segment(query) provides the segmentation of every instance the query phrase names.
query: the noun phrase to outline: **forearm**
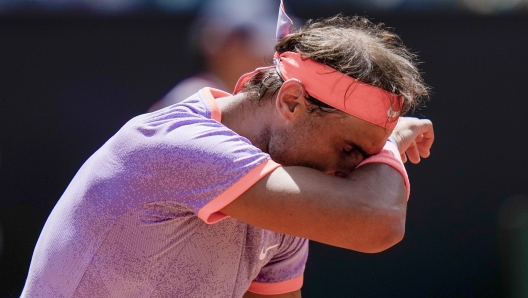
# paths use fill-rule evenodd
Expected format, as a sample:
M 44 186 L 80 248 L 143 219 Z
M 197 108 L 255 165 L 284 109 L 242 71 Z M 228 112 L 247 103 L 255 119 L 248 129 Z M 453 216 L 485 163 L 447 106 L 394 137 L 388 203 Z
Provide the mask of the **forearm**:
M 406 207 L 406 192 L 401 173 L 386 164 L 368 164 L 356 170 L 347 179 L 327 175 L 312 169 L 301 167 L 287 167 L 278 169 L 264 178 L 229 205 L 224 208 L 222 212 L 255 226 L 283 233 L 306 238 L 331 245 L 364 252 L 376 252 L 386 249 L 401 240 L 404 231 Z
M 405 223 L 407 206 L 408 190 L 404 184 L 404 180 L 401 173 L 391 166 L 381 163 L 366 164 L 352 172 L 347 178 L 354 182 L 352 186 L 356 189 L 361 187 L 360 193 L 350 200 L 360 200 L 366 209 L 363 213 L 363 221 L 356 222 L 357 237 L 355 237 L 353 245 L 360 248 L 359 250 L 365 252 L 378 252 L 386 249 L 401 241 L 405 232 Z M 355 201 L 350 204 L 356 205 Z
M 374 253 L 382 251 L 398 243 L 403 237 L 405 230 L 405 223 L 407 204 L 407 191 L 403 182 L 402 175 L 392 167 L 382 163 L 371 163 L 354 170 L 347 178 L 339 181 L 339 185 L 327 188 L 321 188 L 319 195 L 325 196 L 325 203 L 319 211 L 317 221 L 311 223 L 325 225 L 323 229 L 305 231 L 309 233 L 315 232 L 307 238 L 321 242 L 366 253 Z M 320 237 L 318 241 L 316 237 Z

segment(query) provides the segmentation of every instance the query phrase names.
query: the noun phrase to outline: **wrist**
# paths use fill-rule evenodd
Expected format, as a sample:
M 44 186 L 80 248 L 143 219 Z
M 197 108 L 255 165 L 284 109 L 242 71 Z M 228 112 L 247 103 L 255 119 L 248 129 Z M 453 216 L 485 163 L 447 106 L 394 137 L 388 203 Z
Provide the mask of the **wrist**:
M 396 140 L 391 134 L 388 140 L 390 142 L 396 146 L 396 147 L 398 150 L 398 151 L 400 150 L 400 146 L 398 145 L 398 141 L 396 141 Z
M 390 137 L 389 135 L 388 141 L 395 145 L 397 147 L 398 147 L 398 143 L 395 138 L 391 135 Z
M 382 151 L 375 155 L 369 157 L 362 161 L 356 168 L 358 168 L 366 164 L 371 163 L 384 163 L 390 166 L 399 171 L 403 178 L 405 186 L 407 190 L 407 199 L 409 198 L 410 192 L 410 185 L 408 175 L 401 159 L 400 155 L 398 151 L 397 144 L 396 145 L 389 141 L 388 140 Z

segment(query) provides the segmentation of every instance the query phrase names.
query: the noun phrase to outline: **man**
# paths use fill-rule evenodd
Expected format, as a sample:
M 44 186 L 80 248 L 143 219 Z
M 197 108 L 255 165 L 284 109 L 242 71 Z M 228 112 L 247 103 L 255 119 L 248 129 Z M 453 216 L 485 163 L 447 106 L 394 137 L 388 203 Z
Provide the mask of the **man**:
M 181 103 L 132 119 L 91 157 L 80 169 L 50 215 L 35 249 L 23 297 L 254 297 L 273 295 L 277 297 L 299 297 L 308 247 L 307 239 L 362 252 L 373 253 L 382 251 L 400 242 L 404 233 L 409 184 L 400 154 L 415 163 L 428 156 L 434 138 L 431 121 L 398 117 L 416 105 L 428 93 L 412 58 L 396 35 L 365 19 L 338 16 L 330 19 L 309 23 L 293 34 L 281 26 L 275 57 L 275 66 L 262 68 L 241 78 L 233 95 L 218 90 L 205 88 Z
M 191 50 L 203 62 L 203 70 L 183 80 L 176 85 L 162 98 L 150 107 L 148 111 L 154 111 L 179 102 L 195 93 L 202 88 L 207 87 L 223 90 L 233 90 L 238 79 L 241 75 L 254 69 L 265 61 L 271 60 L 275 43 L 274 36 L 277 15 L 276 8 L 273 1 L 265 0 L 242 1 L 236 0 L 207 0 L 200 9 L 190 31 L 190 40 Z

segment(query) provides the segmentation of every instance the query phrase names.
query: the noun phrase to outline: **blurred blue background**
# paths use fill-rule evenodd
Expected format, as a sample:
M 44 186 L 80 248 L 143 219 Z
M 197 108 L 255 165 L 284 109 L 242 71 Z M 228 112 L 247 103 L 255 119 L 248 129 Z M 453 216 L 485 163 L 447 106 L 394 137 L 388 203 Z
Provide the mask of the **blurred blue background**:
M 286 0 L 287 11 L 300 19 L 327 17 L 339 13 L 365 15 L 392 28 L 419 57 L 426 82 L 432 86 L 432 100 L 414 116 L 430 118 L 434 121 L 437 139 L 430 158 L 417 165 L 408 165 L 412 191 L 409 203 L 406 235 L 403 241 L 385 252 L 369 255 L 311 243 L 302 297 L 528 297 L 528 141 L 525 134 L 528 129 L 528 97 L 526 78 L 528 66 L 528 0 L 366 0 L 344 1 Z M 203 61 L 193 55 L 188 33 L 203 0 L 0 0 L 0 297 L 18 297 L 23 286 L 34 246 L 48 214 L 82 163 L 129 119 L 144 112 L 178 82 L 203 68 Z

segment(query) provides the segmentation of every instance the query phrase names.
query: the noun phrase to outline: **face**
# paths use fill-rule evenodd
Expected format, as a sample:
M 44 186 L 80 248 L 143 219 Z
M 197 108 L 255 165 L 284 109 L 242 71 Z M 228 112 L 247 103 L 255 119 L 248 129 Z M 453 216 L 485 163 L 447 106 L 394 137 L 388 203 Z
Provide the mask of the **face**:
M 279 128 L 271 134 L 268 146 L 268 152 L 273 160 L 285 166 L 304 166 L 313 168 L 329 174 L 343 177 L 350 173 L 357 165 L 367 157 L 376 154 L 382 150 L 390 134 L 388 130 L 344 113 L 325 113 L 317 111 L 312 113 L 306 113 L 287 126 Z

